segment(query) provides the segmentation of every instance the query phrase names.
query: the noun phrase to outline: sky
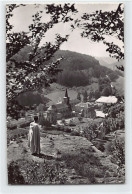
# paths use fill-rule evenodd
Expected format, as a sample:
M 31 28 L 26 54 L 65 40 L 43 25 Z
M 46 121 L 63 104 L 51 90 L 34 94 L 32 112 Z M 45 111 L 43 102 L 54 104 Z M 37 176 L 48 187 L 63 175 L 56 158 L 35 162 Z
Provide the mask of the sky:
M 80 35 L 81 31 L 80 29 L 76 29 L 73 31 L 71 31 L 70 23 L 66 23 L 60 23 L 56 25 L 46 33 L 45 38 L 41 41 L 40 46 L 49 41 L 54 42 L 55 34 L 59 33 L 63 36 L 67 35 L 65 34 L 70 34 L 68 41 L 63 43 L 60 48 L 62 50 L 68 50 L 90 55 L 96 57 L 107 57 L 110 55 L 104 50 L 106 50 L 106 46 L 102 43 L 96 43 L 86 38 L 82 38 Z M 13 13 L 14 13 L 12 18 L 10 19 L 10 23 L 14 26 L 13 31 L 16 32 L 24 31 L 28 31 L 28 27 L 32 22 L 32 15 L 36 13 L 37 10 L 43 10 L 43 9 L 45 5 L 43 4 L 35 7 L 34 5 L 30 4 L 27 5 L 16 9 L 15 9 Z M 109 3 L 105 4 L 93 3 L 88 4 L 76 4 L 75 7 L 77 8 L 78 12 L 74 17 L 73 15 L 74 18 L 79 19 L 83 13 L 91 13 L 97 10 L 107 11 L 116 10 L 118 6 L 119 5 L 115 3 L 113 4 Z M 122 45 L 118 40 L 113 37 L 107 37 L 108 40 L 112 42 L 116 42 L 119 46 L 123 46 Z M 50 19 L 49 15 L 44 12 L 42 18 L 42 22 L 46 22 Z

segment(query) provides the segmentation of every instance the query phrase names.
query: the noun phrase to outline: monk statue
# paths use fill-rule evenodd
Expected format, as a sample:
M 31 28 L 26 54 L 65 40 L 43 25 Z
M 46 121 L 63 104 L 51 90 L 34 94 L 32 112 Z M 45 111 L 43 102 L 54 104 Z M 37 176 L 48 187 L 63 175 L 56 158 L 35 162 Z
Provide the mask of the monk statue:
M 30 127 L 28 137 L 28 145 L 30 148 L 32 155 L 39 155 L 40 153 L 40 128 L 38 124 L 38 116 L 34 116 L 34 122 L 30 123 Z

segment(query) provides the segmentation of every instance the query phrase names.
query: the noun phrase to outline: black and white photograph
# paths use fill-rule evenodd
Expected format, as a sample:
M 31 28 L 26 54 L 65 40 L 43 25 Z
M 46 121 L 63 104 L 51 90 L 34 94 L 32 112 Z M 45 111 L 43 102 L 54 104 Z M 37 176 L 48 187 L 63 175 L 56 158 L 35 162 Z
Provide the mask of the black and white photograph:
M 125 184 L 125 100 L 124 83 L 125 79 L 124 40 L 124 3 L 110 3 L 106 2 L 98 3 L 54 3 L 49 2 L 44 4 L 6 4 L 6 115 L 7 137 L 7 171 L 8 185 L 62 185 Z

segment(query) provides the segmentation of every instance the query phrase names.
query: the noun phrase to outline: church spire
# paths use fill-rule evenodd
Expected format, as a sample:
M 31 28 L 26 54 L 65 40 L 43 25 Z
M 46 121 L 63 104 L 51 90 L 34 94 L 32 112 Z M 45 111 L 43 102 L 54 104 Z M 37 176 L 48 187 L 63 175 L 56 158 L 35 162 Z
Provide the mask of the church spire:
M 65 92 L 65 97 L 69 98 L 68 97 L 68 93 L 67 88 Z
M 70 100 L 68 96 L 68 92 L 66 88 L 65 95 L 64 99 L 63 97 L 65 103 L 68 105 L 69 105 L 69 102 Z

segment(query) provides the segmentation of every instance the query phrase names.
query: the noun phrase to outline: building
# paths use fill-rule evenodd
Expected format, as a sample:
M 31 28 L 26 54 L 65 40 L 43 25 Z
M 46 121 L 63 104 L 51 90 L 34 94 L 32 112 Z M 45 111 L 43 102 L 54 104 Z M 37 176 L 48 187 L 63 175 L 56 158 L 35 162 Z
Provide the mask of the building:
M 96 116 L 95 108 L 94 104 L 90 102 L 86 102 L 86 103 L 81 102 L 75 105 L 75 110 L 78 114 L 80 116 L 87 118 L 95 118 Z
M 47 109 L 46 114 L 46 119 L 51 123 L 55 124 L 57 120 L 56 113 L 57 113 L 56 106 L 54 105 L 52 105 Z
M 70 101 L 70 97 L 68 96 L 68 92 L 66 88 L 65 95 L 63 98 L 63 101 L 61 102 L 59 102 L 54 105 L 52 105 L 47 109 L 46 114 L 46 119 L 51 123 L 56 123 L 57 119 L 67 118 L 72 116 L 72 109 L 74 105 L 77 101 L 76 102 L 74 101 Z
M 97 110 L 95 110 L 96 114 L 96 117 L 100 118 L 104 118 L 108 116 L 108 113 L 103 113 L 103 111 Z
M 110 104 L 108 105 L 113 104 L 117 103 L 118 99 L 114 96 L 110 96 L 106 97 L 107 96 L 102 96 L 94 102 L 97 102 L 95 103 L 102 104 Z

